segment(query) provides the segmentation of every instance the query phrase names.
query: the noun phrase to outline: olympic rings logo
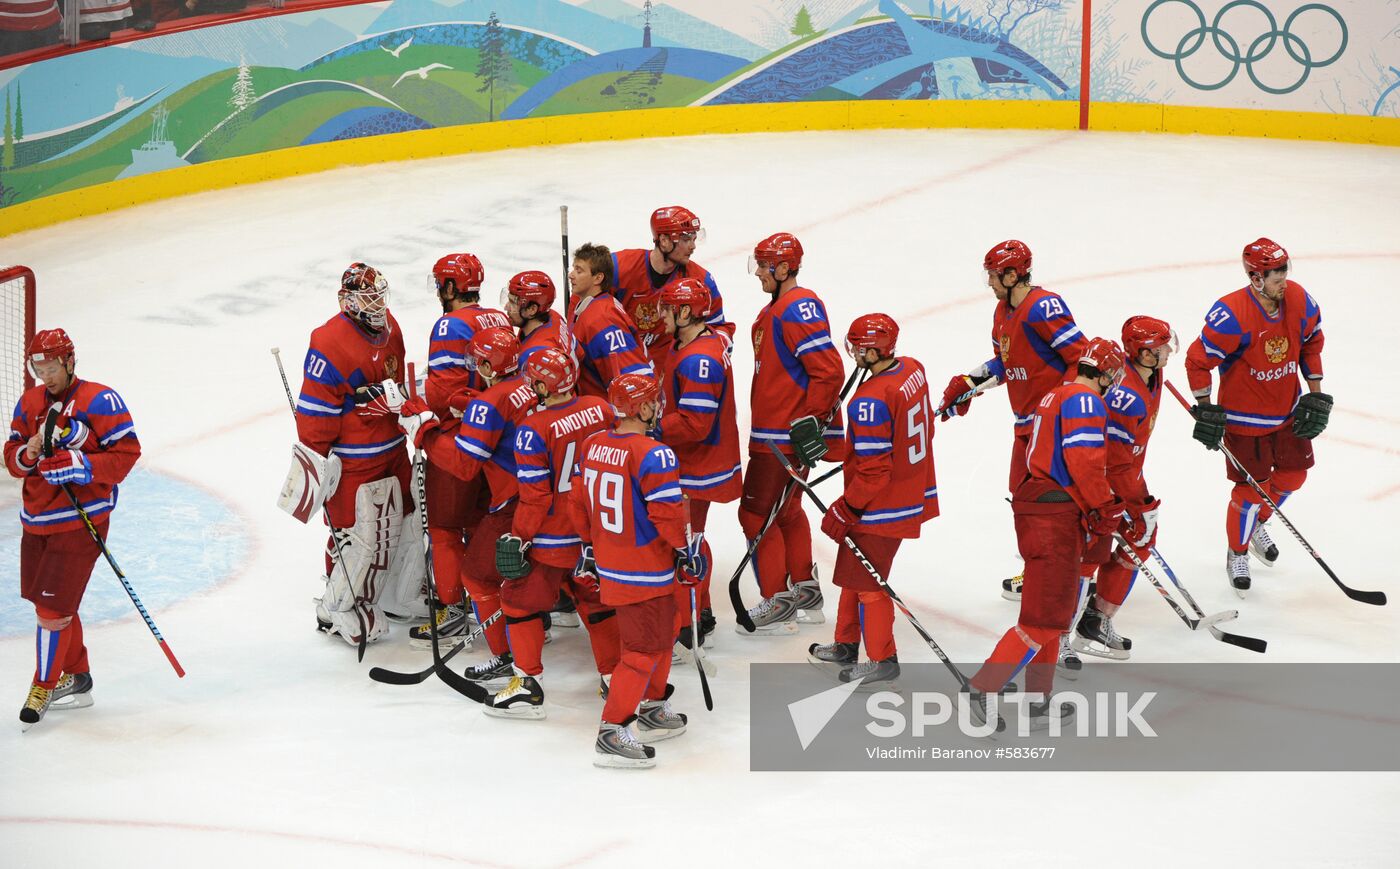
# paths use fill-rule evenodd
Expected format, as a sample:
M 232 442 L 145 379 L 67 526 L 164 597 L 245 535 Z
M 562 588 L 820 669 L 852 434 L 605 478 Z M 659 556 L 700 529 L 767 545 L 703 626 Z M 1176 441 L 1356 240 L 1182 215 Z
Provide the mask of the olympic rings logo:
M 1276 95 L 1291 93 L 1303 85 L 1313 69 L 1327 66 L 1338 60 L 1346 49 L 1348 38 L 1346 23 L 1337 11 L 1320 3 L 1311 3 L 1298 7 L 1286 20 L 1281 30 L 1273 13 L 1258 0 L 1232 0 L 1222 7 L 1208 26 L 1202 9 L 1191 0 L 1155 0 L 1143 14 L 1141 34 L 1146 47 L 1157 56 L 1174 62 L 1179 76 L 1189 85 L 1200 90 L 1216 90 L 1227 86 L 1244 66 L 1251 80 L 1260 90 Z M 1196 15 L 1197 26 L 1181 36 L 1173 52 L 1164 51 L 1154 45 L 1148 34 L 1148 21 L 1157 9 L 1170 3 L 1182 3 Z M 1333 55 L 1321 60 L 1314 60 L 1310 49 L 1303 39 L 1292 32 L 1293 25 L 1300 16 L 1309 11 L 1318 11 L 1331 17 L 1340 31 L 1340 43 Z M 1222 79 L 1214 83 L 1203 83 L 1193 80 L 1184 69 L 1183 61 L 1194 55 L 1203 45 L 1209 35 L 1215 49 L 1232 66 Z M 1288 56 L 1302 68 L 1298 80 L 1285 87 L 1275 87 L 1265 84 L 1256 76 L 1254 64 L 1267 58 L 1280 41 Z M 1238 7 L 1253 9 L 1263 14 L 1267 22 L 1267 29 L 1253 40 L 1245 53 L 1241 54 L 1239 42 L 1220 26 L 1225 14 Z

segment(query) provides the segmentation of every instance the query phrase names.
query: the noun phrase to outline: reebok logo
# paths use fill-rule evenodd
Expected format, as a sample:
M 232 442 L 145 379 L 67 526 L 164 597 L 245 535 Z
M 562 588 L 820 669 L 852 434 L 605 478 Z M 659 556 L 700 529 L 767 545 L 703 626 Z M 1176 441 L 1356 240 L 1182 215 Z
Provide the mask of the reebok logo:
M 803 750 L 806 750 L 839 711 L 849 697 L 861 685 L 863 679 L 841 685 L 789 704 L 787 708 Z

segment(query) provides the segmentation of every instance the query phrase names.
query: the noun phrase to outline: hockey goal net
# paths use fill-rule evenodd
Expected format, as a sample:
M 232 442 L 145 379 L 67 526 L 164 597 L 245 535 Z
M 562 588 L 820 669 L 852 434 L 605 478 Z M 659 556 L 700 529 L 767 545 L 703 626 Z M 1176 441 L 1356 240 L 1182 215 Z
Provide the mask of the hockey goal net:
M 25 362 L 26 351 L 35 333 L 35 311 L 36 281 L 33 273 L 29 268 L 21 266 L 6 267 L 0 265 L 0 404 L 7 422 L 23 391 L 35 384 Z

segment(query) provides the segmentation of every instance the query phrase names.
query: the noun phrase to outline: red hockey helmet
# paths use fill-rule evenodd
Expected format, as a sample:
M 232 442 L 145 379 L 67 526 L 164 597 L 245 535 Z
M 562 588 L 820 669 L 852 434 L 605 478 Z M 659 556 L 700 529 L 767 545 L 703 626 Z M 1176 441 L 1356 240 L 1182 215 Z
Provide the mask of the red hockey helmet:
M 669 306 L 679 311 L 681 306 L 686 305 L 690 307 L 692 319 L 703 320 L 709 312 L 711 298 L 708 288 L 699 280 L 692 278 L 685 278 L 667 285 L 661 290 L 660 305 Z
M 881 312 L 858 316 L 849 327 L 845 342 L 848 355 L 854 356 L 857 350 L 876 349 L 882 357 L 893 356 L 899 333 L 899 326 L 891 317 Z
M 474 334 L 469 345 L 469 352 L 477 361 L 489 363 L 493 376 L 498 377 L 518 370 L 521 347 L 520 341 L 513 330 L 501 327 L 492 327 L 480 331 Z
M 638 373 L 621 374 L 612 380 L 608 388 L 608 399 L 618 417 L 636 417 L 644 403 L 660 401 L 661 389 L 659 382 L 651 376 Z
M 779 263 L 786 263 L 791 273 L 800 269 L 804 252 L 800 242 L 792 233 L 780 232 L 769 236 L 756 245 L 750 260 L 750 272 L 757 275 L 759 267 L 765 270 L 775 269 Z
M 1124 352 L 1118 344 L 1110 339 L 1099 337 L 1089 341 L 1079 360 L 1079 364 L 1091 366 L 1098 371 L 1100 376 L 1110 377 L 1115 385 L 1121 382 L 1125 372 L 1126 360 Z
M 1283 247 L 1269 239 L 1262 237 L 1244 247 L 1242 259 L 1246 273 L 1263 275 L 1272 270 L 1289 268 L 1290 257 Z
M 354 262 L 344 271 L 338 296 L 343 311 L 375 331 L 383 329 L 387 322 L 389 286 L 387 280 L 378 270 L 362 262 Z
M 478 257 L 470 253 L 454 253 L 445 255 L 436 262 L 432 270 L 432 288 L 434 292 L 440 292 L 445 282 L 451 279 L 455 291 L 459 294 L 479 292 L 485 278 L 484 269 Z
M 666 206 L 655 210 L 650 217 L 650 226 L 654 242 L 664 235 L 673 237 L 679 235 L 691 235 L 697 243 L 704 240 L 704 232 L 700 219 L 690 210 L 682 206 Z
M 531 384 L 544 383 L 549 395 L 560 395 L 573 390 L 577 383 L 579 375 L 578 364 L 574 356 L 558 346 L 552 346 L 531 355 L 526 364 L 526 377 Z
M 517 274 L 510 278 L 501 302 L 504 306 L 512 296 L 518 303 L 535 302 L 542 311 L 551 308 L 556 296 L 556 289 L 552 280 L 546 273 L 536 270 L 529 270 Z
M 1165 321 L 1145 315 L 1130 317 L 1122 326 L 1122 344 L 1130 361 L 1136 361 L 1141 350 L 1166 348 L 1169 354 L 1176 354 L 1179 345 L 1177 335 Z
M 1014 268 L 1021 277 L 1030 272 L 1032 265 L 1032 253 L 1029 247 L 1023 242 L 1013 239 L 1001 242 L 990 249 L 984 257 L 984 267 L 985 271 L 1000 273 L 1009 268 Z
M 27 347 L 26 360 L 31 373 L 37 375 L 32 363 L 45 361 L 60 360 L 64 362 L 67 370 L 71 373 L 75 359 L 75 348 L 72 341 L 62 328 L 38 331 Z

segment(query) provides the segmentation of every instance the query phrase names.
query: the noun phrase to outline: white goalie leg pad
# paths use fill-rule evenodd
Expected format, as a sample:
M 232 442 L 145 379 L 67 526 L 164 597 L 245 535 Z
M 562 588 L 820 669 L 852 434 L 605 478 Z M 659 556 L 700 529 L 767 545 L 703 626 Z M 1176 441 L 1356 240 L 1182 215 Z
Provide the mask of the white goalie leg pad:
M 428 616 L 429 612 L 424 600 L 426 573 L 421 520 L 418 510 L 411 510 L 404 518 L 399 539 L 390 568 L 381 600 L 382 608 L 388 613 L 406 620 L 418 621 Z
M 368 631 L 368 641 L 373 641 L 388 633 L 388 624 L 379 605 L 401 534 L 403 502 L 399 481 L 393 477 L 362 484 L 356 492 L 356 524 L 348 529 L 336 529 L 334 550 L 331 554 L 334 566 L 318 608 L 318 617 L 332 624 L 331 632 L 339 634 L 353 644 L 358 644 L 362 619 Z
M 341 460 L 335 453 L 325 458 L 302 443 L 293 444 L 291 465 L 278 496 L 277 506 L 304 524 L 317 512 L 338 487 L 341 469 Z

